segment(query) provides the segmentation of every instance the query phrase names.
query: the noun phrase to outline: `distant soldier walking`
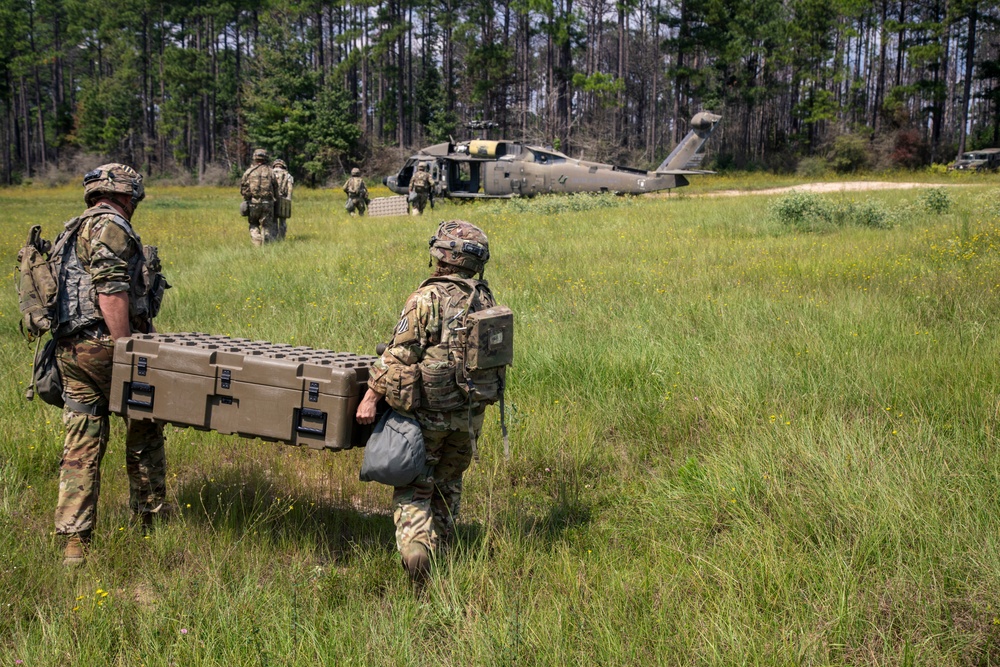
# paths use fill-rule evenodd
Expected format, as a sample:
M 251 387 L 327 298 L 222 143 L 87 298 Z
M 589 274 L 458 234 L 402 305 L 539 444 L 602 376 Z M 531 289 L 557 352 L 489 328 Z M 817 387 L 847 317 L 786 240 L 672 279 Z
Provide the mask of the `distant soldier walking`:
M 422 215 L 428 201 L 432 197 L 432 192 L 435 182 L 427 170 L 427 165 L 424 163 L 420 163 L 416 173 L 412 178 L 409 185 L 409 199 L 411 206 L 411 213 L 414 215 Z
M 391 342 L 373 366 L 366 393 L 355 415 L 362 424 L 374 422 L 378 401 L 384 397 L 396 411 L 411 413 L 419 423 L 425 444 L 428 471 L 407 486 L 395 488 L 393 497 L 397 547 L 401 554 L 403 566 L 414 581 L 422 581 L 430 571 L 432 557 L 451 539 L 460 507 L 463 474 L 472 461 L 486 406 L 503 398 L 506 365 L 513 357 L 512 329 L 508 336 L 493 330 L 483 337 L 472 323 L 472 314 L 485 318 L 510 310 L 497 306 L 482 273 L 490 255 L 487 236 L 477 227 L 460 219 L 441 223 L 430 243 L 430 253 L 437 261 L 436 271 L 407 299 Z M 490 348 L 477 347 L 486 341 Z M 485 359 L 497 360 L 492 366 Z
M 277 187 L 277 198 L 275 206 L 275 212 L 277 231 L 277 237 L 280 241 L 285 238 L 287 230 L 287 221 L 291 214 L 292 193 L 294 184 L 294 179 L 287 169 L 286 163 L 280 159 L 275 159 L 272 165 L 272 171 Z
M 269 164 L 269 156 L 265 149 L 256 149 L 253 154 L 253 163 L 242 176 L 240 191 L 246 203 L 251 241 L 256 247 L 279 239 L 274 213 L 274 206 L 278 196 L 278 187 Z
M 347 201 L 345 205 L 345 210 L 352 215 L 364 216 L 367 206 L 370 200 L 365 182 L 361 177 L 360 169 L 355 167 L 351 171 L 351 176 L 344 184 L 343 189 L 347 196 Z
M 62 256 L 57 327 L 52 333 L 57 342 L 56 360 L 63 382 L 65 440 L 55 518 L 56 532 L 68 536 L 63 563 L 68 566 L 83 563 L 96 519 L 100 480 L 100 466 L 109 437 L 108 403 L 111 389 L 114 341 L 135 332 L 150 332 L 162 293 L 150 290 L 159 283 L 157 276 L 158 266 L 153 265 L 155 249 L 145 249 L 131 224 L 132 214 L 145 195 L 141 174 L 123 164 L 105 164 L 87 173 L 84 178 L 85 199 L 88 209 L 65 226 L 71 235 Z M 125 460 L 130 490 L 129 507 L 146 525 L 154 515 L 165 513 L 165 463 L 163 427 L 152 422 L 127 420 Z

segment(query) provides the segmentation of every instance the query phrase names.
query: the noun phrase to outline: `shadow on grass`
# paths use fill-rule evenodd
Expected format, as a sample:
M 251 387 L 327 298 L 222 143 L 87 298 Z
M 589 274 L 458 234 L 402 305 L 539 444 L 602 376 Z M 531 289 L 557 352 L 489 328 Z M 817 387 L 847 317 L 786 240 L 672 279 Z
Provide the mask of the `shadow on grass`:
M 334 561 L 344 563 L 354 560 L 361 552 L 394 551 L 394 526 L 390 515 L 363 512 L 346 503 L 338 503 L 325 499 L 313 499 L 267 478 L 263 470 L 252 465 L 215 472 L 211 478 L 202 477 L 187 483 L 178 489 L 177 498 L 186 521 L 207 526 L 213 531 L 246 539 L 316 548 Z
M 321 239 L 318 235 L 310 233 L 306 233 L 289 231 L 283 242 L 286 243 L 296 244 L 307 243 L 314 243 L 318 240 L 328 240 L 325 238 Z
M 547 467 L 544 474 L 538 471 L 518 470 L 511 475 L 510 483 L 515 501 L 512 507 L 516 523 L 525 535 L 541 540 L 550 546 L 564 539 L 565 533 L 590 524 L 593 515 L 592 502 L 584 488 L 580 471 L 570 471 L 552 478 Z M 528 497 L 532 488 L 548 498 L 546 503 L 517 501 L 518 491 L 523 488 L 529 490 Z M 522 498 L 527 494 L 521 493 Z
M 568 531 L 589 524 L 592 518 L 592 511 L 589 504 L 576 495 L 560 495 L 549 508 L 547 513 L 543 516 L 530 519 L 525 526 L 525 531 L 544 540 L 550 544 L 562 539 L 564 534 Z
M 395 526 L 389 514 L 363 512 L 346 503 L 338 503 L 323 499 L 312 500 L 298 490 L 294 491 L 266 478 L 263 469 L 242 467 L 227 470 L 185 484 L 178 489 L 177 500 L 183 510 L 185 521 L 208 526 L 213 532 L 227 534 L 238 538 L 301 546 L 307 548 L 316 547 L 333 562 L 345 565 L 374 553 L 387 552 L 395 553 Z M 455 531 L 456 553 L 473 553 L 483 541 L 484 530 L 477 524 L 458 524 Z

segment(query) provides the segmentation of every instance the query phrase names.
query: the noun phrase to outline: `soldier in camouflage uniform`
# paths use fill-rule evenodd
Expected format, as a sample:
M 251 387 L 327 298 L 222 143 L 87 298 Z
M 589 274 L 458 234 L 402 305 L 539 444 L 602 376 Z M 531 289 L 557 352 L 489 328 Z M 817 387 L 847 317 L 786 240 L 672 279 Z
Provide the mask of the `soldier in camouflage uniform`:
M 397 547 L 401 554 L 403 566 L 414 581 L 422 581 L 430 571 L 431 557 L 451 538 L 460 507 L 463 474 L 473 458 L 474 440 L 482 427 L 485 406 L 465 399 L 459 392 L 453 368 L 449 366 L 449 345 L 454 343 L 460 320 L 452 310 L 456 303 L 446 283 L 427 281 L 408 298 L 390 344 L 375 363 L 366 393 L 357 410 L 356 419 L 365 425 L 375 420 L 377 404 L 402 377 L 416 377 L 421 384 L 422 404 L 412 413 L 423 430 L 429 475 L 419 477 L 408 486 L 395 488 L 393 497 Z M 477 273 L 481 276 L 489 256 L 488 238 L 480 229 L 464 220 L 442 222 L 431 242 L 430 254 L 438 260 L 433 276 L 453 276 L 470 279 Z M 432 385 L 431 374 L 442 369 L 445 382 Z M 428 397 L 433 397 L 441 409 L 430 409 Z
M 277 197 L 291 202 L 294 183 L 292 175 L 288 172 L 286 163 L 280 159 L 275 159 L 272 165 L 272 173 L 277 186 Z M 277 240 L 282 240 L 286 237 L 287 229 L 287 217 L 279 216 L 276 211 Z
M 411 213 L 414 215 L 422 215 L 430 197 L 435 183 L 428 171 L 426 163 L 420 163 L 417 172 L 412 178 L 409 185 L 409 198 L 411 205 Z
M 151 332 L 153 307 L 150 303 L 143 246 L 130 221 L 136 207 L 144 197 L 142 176 L 128 166 L 108 163 L 84 175 L 86 210 L 80 217 L 75 235 L 66 245 L 61 268 L 57 327 L 52 333 L 57 342 L 56 361 L 63 380 L 65 405 L 63 419 L 66 432 L 55 518 L 56 533 L 68 535 L 63 564 L 69 566 L 83 563 L 96 517 L 100 482 L 100 465 L 109 437 L 108 408 L 112 377 L 114 340 L 128 336 L 134 331 Z M 154 515 L 166 513 L 165 455 L 162 426 L 149 422 L 127 421 L 125 456 L 130 489 L 129 507 L 147 526 Z
M 347 201 L 344 208 L 352 215 L 364 216 L 369 200 L 368 192 L 365 183 L 361 176 L 360 169 L 355 167 L 351 171 L 351 176 L 344 184 L 343 189 L 347 196 Z
M 278 230 L 274 214 L 274 205 L 278 195 L 278 187 L 269 164 L 269 156 L 265 149 L 256 149 L 253 154 L 253 163 L 242 176 L 240 191 L 249 208 L 248 214 L 251 242 L 256 246 L 278 240 Z

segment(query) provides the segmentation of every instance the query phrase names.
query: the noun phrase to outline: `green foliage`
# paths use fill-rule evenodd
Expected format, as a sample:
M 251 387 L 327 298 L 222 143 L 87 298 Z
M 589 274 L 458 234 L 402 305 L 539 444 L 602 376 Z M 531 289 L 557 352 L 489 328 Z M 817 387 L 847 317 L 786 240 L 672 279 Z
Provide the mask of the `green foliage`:
M 829 160 L 833 170 L 839 173 L 855 172 L 864 169 L 869 163 L 870 144 L 864 137 L 853 134 L 842 134 L 835 138 L 829 150 Z
M 811 92 L 793 111 L 807 125 L 835 119 L 839 107 L 833 95 L 830 91 L 819 89 Z
M 417 100 L 418 118 L 426 128 L 428 138 L 435 142 L 449 141 L 449 137 L 455 136 L 459 127 L 459 118 L 456 112 L 447 110 L 447 95 L 442 83 L 438 67 L 432 66 L 425 70 L 425 74 L 418 84 Z
M 919 197 L 918 202 L 921 207 L 930 212 L 937 214 L 942 214 L 948 212 L 951 208 L 953 203 L 951 197 L 947 191 L 943 188 L 938 187 L 924 190 Z
M 495 202 L 489 205 L 489 210 L 497 214 L 506 213 L 553 215 L 571 212 L 582 212 L 600 209 L 624 207 L 634 205 L 636 201 L 633 197 L 625 197 L 607 193 L 579 193 L 566 195 L 541 195 L 529 198 L 518 197 L 513 199 Z
M 594 94 L 601 105 L 606 106 L 614 104 L 618 95 L 625 89 L 624 81 L 610 74 L 596 72 L 588 76 L 578 72 L 574 74 L 572 82 L 573 86 L 582 92 Z
M 276 156 L 282 156 L 293 173 L 304 174 L 311 185 L 323 182 L 333 170 L 345 161 L 356 160 L 357 145 L 360 138 L 360 128 L 351 119 L 349 97 L 340 86 L 319 87 L 319 74 L 305 65 L 308 54 L 307 45 L 290 37 L 290 27 L 277 16 L 265 23 L 265 37 L 258 45 L 255 75 L 247 91 L 246 117 L 248 137 L 253 145 L 267 148 Z
M 162 129 L 169 137 L 174 159 L 183 165 L 190 157 L 190 146 L 184 132 L 193 114 L 197 113 L 201 96 L 210 86 L 210 81 L 205 72 L 205 56 L 194 50 L 180 48 L 172 45 L 164 51 L 163 58 L 165 89 L 168 94 L 162 105 Z
M 873 199 L 867 199 L 860 202 L 849 202 L 843 206 L 840 212 L 840 218 L 845 221 L 859 226 L 877 229 L 889 229 L 895 225 L 896 216 L 895 212 L 886 207 L 881 201 Z
M 805 227 L 819 223 L 831 223 L 834 218 L 834 211 L 830 201 L 817 195 L 801 192 L 792 192 L 781 197 L 773 203 L 771 210 L 776 219 L 784 224 L 799 227 Z
M 826 159 L 820 156 L 813 156 L 800 159 L 796 167 L 796 175 L 809 178 L 818 178 L 824 176 L 830 169 L 830 164 Z
M 889 229 L 895 225 L 895 214 L 878 200 L 868 199 L 858 202 L 853 201 L 837 202 L 815 194 L 800 192 L 792 192 L 781 197 L 772 204 L 772 215 L 781 223 L 805 231 L 820 231 L 846 225 L 851 225 L 879 229 Z
M 87 150 L 123 160 L 127 155 L 127 145 L 141 126 L 141 109 L 134 101 L 134 81 L 139 72 L 137 59 L 129 43 L 117 42 L 108 48 L 103 55 L 107 59 L 109 75 L 85 80 L 80 91 L 75 121 L 75 133 L 72 139 Z
M 80 101 L 77 111 L 77 125 L 75 139 L 87 150 L 118 158 L 122 157 L 124 145 L 128 140 L 132 128 L 138 121 L 137 110 L 130 100 L 131 82 L 128 70 L 118 70 L 121 75 L 97 81 L 89 82 L 80 93 Z
M 311 115 L 309 125 L 309 135 L 301 154 L 295 157 L 302 159 L 312 156 L 302 164 L 312 183 L 322 182 L 331 172 L 335 166 L 342 166 L 342 161 L 352 159 L 356 154 L 356 149 L 361 135 L 360 128 L 350 118 L 350 100 L 340 87 L 330 87 L 321 91 L 311 106 Z

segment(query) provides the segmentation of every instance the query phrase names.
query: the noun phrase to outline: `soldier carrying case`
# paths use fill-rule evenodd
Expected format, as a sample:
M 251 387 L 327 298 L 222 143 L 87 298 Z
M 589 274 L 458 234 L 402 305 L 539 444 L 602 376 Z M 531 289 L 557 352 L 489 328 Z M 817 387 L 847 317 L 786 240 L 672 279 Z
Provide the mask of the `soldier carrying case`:
M 197 333 L 139 334 L 116 341 L 109 411 L 134 419 L 155 421 L 320 449 L 340 450 L 364 445 L 372 428 L 355 423 L 355 412 L 366 387 L 369 369 L 377 357 Z

